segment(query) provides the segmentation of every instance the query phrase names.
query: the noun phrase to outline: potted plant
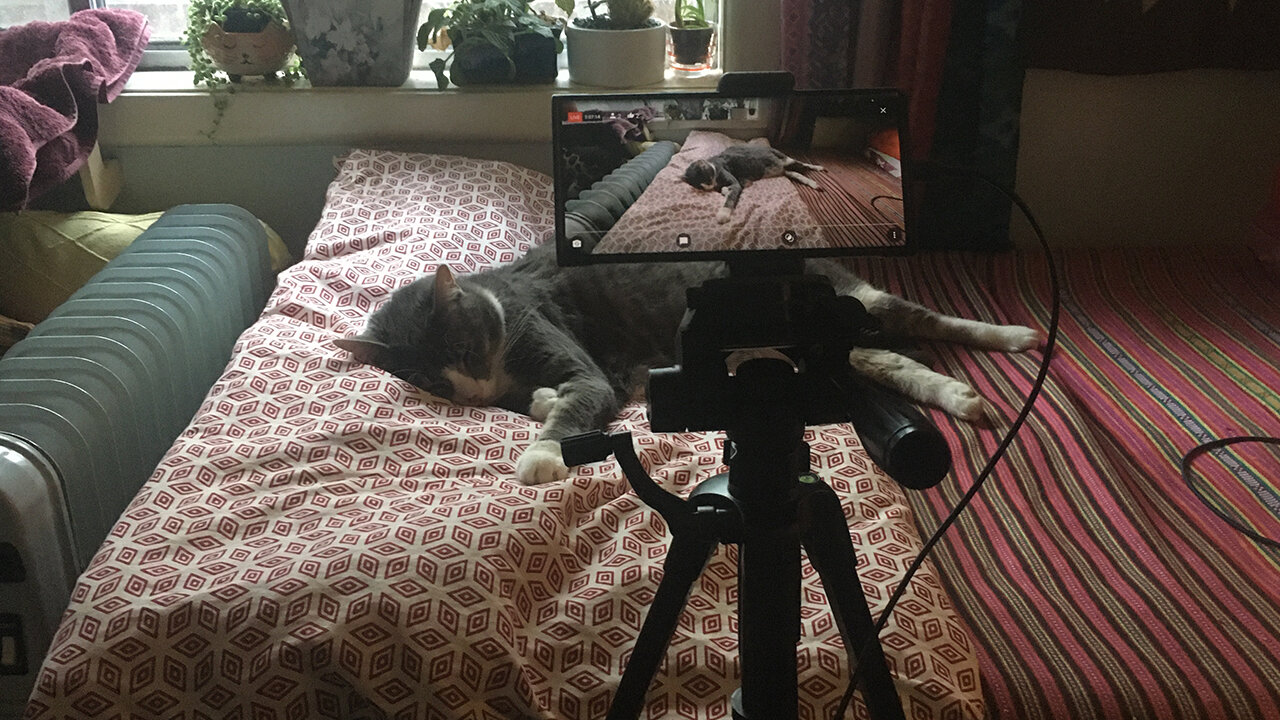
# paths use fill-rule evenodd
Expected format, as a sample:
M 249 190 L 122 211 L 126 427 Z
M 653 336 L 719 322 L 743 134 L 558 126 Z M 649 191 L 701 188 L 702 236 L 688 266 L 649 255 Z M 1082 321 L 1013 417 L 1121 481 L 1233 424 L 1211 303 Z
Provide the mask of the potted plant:
M 666 26 L 653 17 L 653 6 L 651 0 L 588 0 L 589 17 L 574 18 L 566 27 L 570 81 L 580 84 L 609 87 L 631 87 L 661 83 L 665 76 Z M 572 10 L 572 0 L 557 0 L 557 5 L 567 12 Z M 597 12 L 601 5 L 607 6 L 607 14 Z
M 710 69 L 710 53 L 711 43 L 714 32 L 714 26 L 706 20 L 703 0 L 676 0 L 674 19 L 669 28 L 671 43 L 671 67 L 678 71 L 688 73 L 697 73 Z
M 286 80 L 298 77 L 298 65 L 286 68 L 294 43 L 293 36 L 287 26 L 286 14 L 279 0 L 190 0 L 188 7 L 188 23 L 182 41 L 190 56 L 195 83 L 215 87 L 230 82 L 240 82 L 243 76 L 263 76 L 269 79 L 277 77 L 277 73 L 284 69 Z
M 412 65 L 417 25 L 422 0 L 282 0 L 295 35 L 302 65 L 311 83 L 317 86 L 400 86 L 408 78 Z
M 715 121 L 726 120 L 730 118 L 730 106 L 728 102 L 721 100 L 713 100 L 709 99 L 704 102 L 704 114 L 706 119 Z
M 450 80 L 461 86 L 470 84 L 552 82 L 558 73 L 556 56 L 563 48 L 559 27 L 531 9 L 528 0 L 459 0 L 450 7 L 433 9 L 417 32 L 418 49 L 453 47 L 448 79 L 444 75 L 445 60 L 438 58 L 430 64 L 441 88 L 447 87 Z

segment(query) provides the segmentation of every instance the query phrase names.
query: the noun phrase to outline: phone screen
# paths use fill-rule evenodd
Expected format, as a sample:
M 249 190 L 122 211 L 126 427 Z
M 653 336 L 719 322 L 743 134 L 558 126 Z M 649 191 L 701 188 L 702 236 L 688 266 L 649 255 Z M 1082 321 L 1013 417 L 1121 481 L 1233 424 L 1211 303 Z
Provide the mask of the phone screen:
M 606 95 L 556 95 L 552 101 L 558 263 L 562 264 L 728 259 L 743 253 L 818 256 L 910 252 L 907 224 L 910 205 L 900 149 L 904 143 L 906 98 L 895 90 L 822 90 L 767 96 L 730 96 L 714 93 L 649 93 Z

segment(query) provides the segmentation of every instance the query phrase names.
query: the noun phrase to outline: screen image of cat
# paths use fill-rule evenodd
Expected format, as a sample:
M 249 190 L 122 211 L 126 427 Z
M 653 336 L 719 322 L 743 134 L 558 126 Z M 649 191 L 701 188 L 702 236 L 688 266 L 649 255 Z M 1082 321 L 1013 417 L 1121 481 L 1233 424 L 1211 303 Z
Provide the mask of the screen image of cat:
M 573 119 L 590 118 L 604 123 L 619 117 L 630 123 L 639 119 L 640 133 L 632 135 L 631 151 L 641 152 L 649 141 L 673 140 L 680 148 L 615 223 L 587 245 L 592 254 L 632 255 L 707 253 L 747 250 L 858 248 L 865 250 L 904 247 L 906 240 L 897 115 L 880 107 L 832 103 L 829 98 L 794 97 L 727 100 L 730 114 L 708 112 L 690 119 L 689 101 L 657 107 L 623 108 L 624 101 L 578 104 Z M 715 101 L 703 101 L 713 111 Z

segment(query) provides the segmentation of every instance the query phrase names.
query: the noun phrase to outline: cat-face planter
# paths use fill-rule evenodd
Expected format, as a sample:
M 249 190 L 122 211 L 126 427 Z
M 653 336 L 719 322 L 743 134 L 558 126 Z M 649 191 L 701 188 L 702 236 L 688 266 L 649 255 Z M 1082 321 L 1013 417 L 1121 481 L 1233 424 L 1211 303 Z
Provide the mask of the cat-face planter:
M 604 87 L 623 88 L 657 84 L 664 80 L 666 65 L 666 25 L 656 22 L 652 27 L 629 30 L 610 30 L 583 28 L 571 23 L 566 29 L 570 81 L 576 84 Z
M 272 21 L 261 32 L 228 32 L 216 23 L 210 25 L 201 39 L 201 45 L 217 68 L 226 72 L 232 82 L 238 82 L 244 76 L 270 76 L 281 70 L 294 46 L 294 36 L 279 23 Z

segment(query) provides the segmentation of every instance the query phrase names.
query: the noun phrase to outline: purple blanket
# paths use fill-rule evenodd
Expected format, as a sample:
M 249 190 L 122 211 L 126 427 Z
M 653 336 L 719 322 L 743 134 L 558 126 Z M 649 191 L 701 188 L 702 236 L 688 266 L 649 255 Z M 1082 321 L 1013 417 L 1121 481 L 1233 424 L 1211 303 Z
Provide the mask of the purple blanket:
M 96 143 L 98 128 L 97 103 L 114 100 L 139 63 L 151 32 L 146 18 L 138 12 L 118 9 L 93 9 L 77 12 L 64 22 L 36 22 L 0 30 L 0 210 L 23 210 L 35 197 L 73 176 Z

